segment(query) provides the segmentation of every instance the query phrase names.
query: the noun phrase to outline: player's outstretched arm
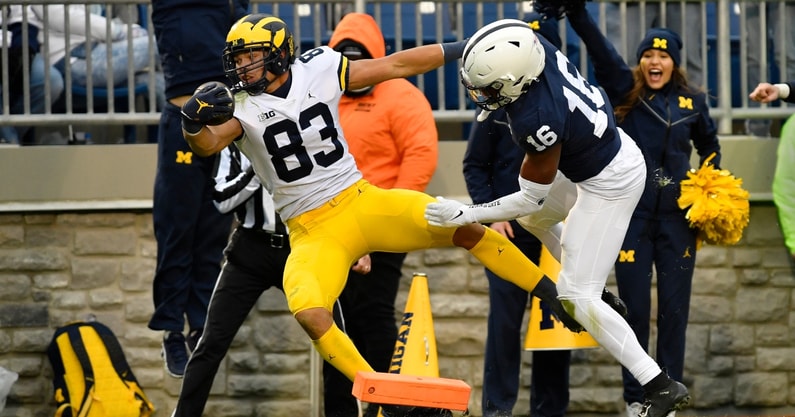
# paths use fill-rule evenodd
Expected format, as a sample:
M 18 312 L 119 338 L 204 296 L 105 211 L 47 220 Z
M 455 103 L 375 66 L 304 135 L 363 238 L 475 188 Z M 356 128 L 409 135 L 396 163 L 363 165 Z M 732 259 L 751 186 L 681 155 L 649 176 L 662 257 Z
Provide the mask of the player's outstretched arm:
M 520 189 L 516 192 L 487 203 L 468 205 L 452 200 L 437 197 L 437 202 L 429 203 L 426 207 L 424 217 L 431 225 L 445 227 L 459 227 L 473 222 L 488 223 L 515 219 L 532 214 L 540 210 L 551 188 L 556 175 L 562 146 L 558 143 L 550 146 L 543 152 L 526 154 L 518 180 Z
M 353 90 L 377 84 L 390 79 L 404 78 L 424 73 L 458 59 L 463 55 L 463 51 L 466 41 L 461 41 L 449 43 L 425 45 L 400 51 L 377 59 L 364 59 L 349 62 L 350 67 L 349 72 L 348 89 Z

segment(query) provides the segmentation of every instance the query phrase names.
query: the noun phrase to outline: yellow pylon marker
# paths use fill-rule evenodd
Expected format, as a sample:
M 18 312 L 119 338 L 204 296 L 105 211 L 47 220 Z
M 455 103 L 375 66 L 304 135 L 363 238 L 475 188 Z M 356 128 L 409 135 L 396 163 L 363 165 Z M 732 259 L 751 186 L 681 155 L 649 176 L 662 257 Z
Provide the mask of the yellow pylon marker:
M 550 308 L 543 306 L 540 299 L 536 297 L 532 297 L 527 331 L 525 337 L 525 350 L 561 350 L 595 348 L 599 345 L 588 332 L 574 333 L 569 330 L 559 321 L 554 316 Z M 561 268 L 560 264 L 544 246 L 543 246 L 539 264 L 540 269 L 556 283 Z
M 423 273 L 414 273 L 401 323 L 399 327 L 395 348 L 388 373 L 396 373 L 417 376 L 439 377 L 438 359 L 428 285 L 427 275 Z

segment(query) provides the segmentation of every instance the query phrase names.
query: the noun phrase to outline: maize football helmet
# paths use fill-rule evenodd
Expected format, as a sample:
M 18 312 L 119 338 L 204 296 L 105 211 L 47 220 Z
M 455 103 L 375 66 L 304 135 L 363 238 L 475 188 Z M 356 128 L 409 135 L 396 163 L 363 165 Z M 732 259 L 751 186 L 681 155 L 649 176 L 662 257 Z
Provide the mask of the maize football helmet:
M 264 67 L 266 71 L 278 76 L 288 71 L 290 66 L 295 60 L 295 49 L 293 36 L 285 22 L 278 18 L 267 14 L 250 14 L 240 19 L 233 25 L 228 33 L 223 54 L 223 61 L 225 73 L 236 89 L 242 89 L 253 95 L 262 94 L 270 82 L 266 77 L 265 71 L 257 81 L 251 82 L 243 81 L 240 76 L 246 72 Z M 245 53 L 250 54 L 254 51 L 262 51 L 263 57 L 244 66 L 236 67 L 235 58 L 238 54 Z
M 534 31 L 528 24 L 520 20 L 510 19 L 503 19 L 485 26 L 472 35 L 464 50 L 462 67 L 460 71 L 460 78 L 467 90 L 472 101 L 484 110 L 493 111 L 516 100 L 543 71 L 545 64 L 545 51 Z

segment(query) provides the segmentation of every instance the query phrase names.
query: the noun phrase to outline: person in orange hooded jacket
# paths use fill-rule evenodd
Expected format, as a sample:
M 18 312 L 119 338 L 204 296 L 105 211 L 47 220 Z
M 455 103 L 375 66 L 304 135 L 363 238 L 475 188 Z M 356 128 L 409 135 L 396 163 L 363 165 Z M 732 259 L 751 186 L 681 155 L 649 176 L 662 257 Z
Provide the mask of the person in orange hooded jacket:
M 340 121 L 353 156 L 365 179 L 382 188 L 399 188 L 424 191 L 436 169 L 438 153 L 438 135 L 431 107 L 423 93 L 405 78 L 390 80 L 355 91 L 346 91 L 339 104 Z M 335 319 L 374 369 L 380 372 L 388 372 L 397 336 L 394 306 L 406 253 L 374 252 L 360 259 L 353 267 L 335 310 Z M 387 52 L 384 37 L 374 19 L 369 15 L 361 13 L 349 13 L 342 18 L 329 41 L 329 46 L 345 55 L 350 60 L 384 57 Z M 354 417 L 358 415 L 358 407 L 351 393 L 352 382 L 328 363 L 324 361 L 324 401 L 326 417 Z M 364 416 L 377 415 L 377 407 L 369 407 Z

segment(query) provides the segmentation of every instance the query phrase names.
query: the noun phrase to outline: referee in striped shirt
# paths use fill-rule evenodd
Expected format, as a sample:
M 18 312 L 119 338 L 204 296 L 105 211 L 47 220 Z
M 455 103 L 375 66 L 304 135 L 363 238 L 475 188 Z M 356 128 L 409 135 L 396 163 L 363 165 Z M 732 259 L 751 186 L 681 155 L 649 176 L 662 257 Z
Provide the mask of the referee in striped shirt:
M 286 228 L 275 212 L 272 198 L 259 181 L 246 157 L 232 144 L 220 153 L 214 178 L 215 183 L 214 202 L 221 213 L 234 212 L 238 223 L 224 251 L 225 261 L 210 300 L 204 332 L 191 356 L 186 368 L 177 405 L 171 417 L 194 417 L 202 415 L 217 371 L 235 335 L 262 293 L 273 286 L 283 292 L 282 283 L 285 263 L 290 251 Z

